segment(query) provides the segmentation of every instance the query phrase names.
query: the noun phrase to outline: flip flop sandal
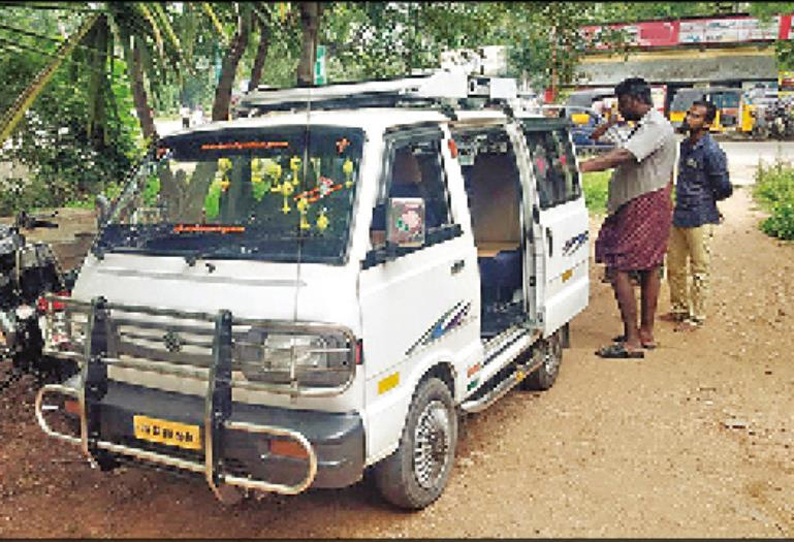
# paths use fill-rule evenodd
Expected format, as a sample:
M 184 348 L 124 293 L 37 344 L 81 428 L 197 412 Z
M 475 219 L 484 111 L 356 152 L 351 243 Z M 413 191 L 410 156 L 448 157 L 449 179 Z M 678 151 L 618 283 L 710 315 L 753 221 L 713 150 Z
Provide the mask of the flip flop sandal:
M 642 343 L 642 347 L 645 349 L 650 350 L 657 348 L 658 344 L 656 343 Z M 619 335 L 612 338 L 612 341 L 616 343 L 621 343 L 625 342 L 625 335 Z
M 688 318 L 686 313 L 682 314 L 674 313 L 666 313 L 659 316 L 658 319 L 667 322 L 671 322 L 678 323 L 683 321 Z
M 682 332 L 693 331 L 701 327 L 702 323 L 689 319 L 685 319 L 677 324 L 674 329 L 674 332 Z
M 625 348 L 624 344 L 620 343 L 613 343 L 613 344 L 603 347 L 595 352 L 595 354 L 603 358 L 624 359 L 629 358 L 644 358 L 644 353 L 642 350 L 632 351 Z

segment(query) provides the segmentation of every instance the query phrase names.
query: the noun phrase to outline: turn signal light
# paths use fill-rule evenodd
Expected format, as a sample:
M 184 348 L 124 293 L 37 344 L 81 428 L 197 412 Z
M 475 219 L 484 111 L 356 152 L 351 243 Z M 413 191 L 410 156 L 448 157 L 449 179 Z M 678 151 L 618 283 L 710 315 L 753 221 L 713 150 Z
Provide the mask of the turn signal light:
M 448 146 L 452 157 L 454 159 L 458 157 L 458 149 L 456 144 L 454 140 L 449 138 L 448 142 Z
M 80 408 L 79 401 L 72 399 L 68 399 L 64 401 L 64 409 L 67 413 L 78 416 L 80 415 Z
M 65 303 L 61 301 L 53 301 L 51 304 L 43 295 L 38 298 L 37 303 L 37 307 L 40 313 L 46 313 L 51 311 L 55 312 L 59 311 L 63 311 L 65 308 Z M 61 291 L 53 294 L 60 297 L 71 297 L 71 291 Z
M 308 459 L 308 455 L 304 447 L 294 440 L 270 440 L 270 451 L 273 455 L 277 455 L 297 458 L 302 459 Z

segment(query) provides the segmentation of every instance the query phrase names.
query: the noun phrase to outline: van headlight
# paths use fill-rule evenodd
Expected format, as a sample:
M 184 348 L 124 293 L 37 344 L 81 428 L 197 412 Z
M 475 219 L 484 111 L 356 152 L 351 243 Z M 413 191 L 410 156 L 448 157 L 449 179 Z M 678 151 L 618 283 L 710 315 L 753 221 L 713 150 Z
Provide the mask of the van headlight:
M 352 377 L 354 371 L 356 346 L 345 333 L 336 332 L 304 334 L 300 333 L 271 333 L 259 328 L 251 328 L 241 340 L 235 340 L 234 360 L 247 380 L 255 382 L 290 385 L 295 380 L 300 387 L 334 388 L 344 386 Z

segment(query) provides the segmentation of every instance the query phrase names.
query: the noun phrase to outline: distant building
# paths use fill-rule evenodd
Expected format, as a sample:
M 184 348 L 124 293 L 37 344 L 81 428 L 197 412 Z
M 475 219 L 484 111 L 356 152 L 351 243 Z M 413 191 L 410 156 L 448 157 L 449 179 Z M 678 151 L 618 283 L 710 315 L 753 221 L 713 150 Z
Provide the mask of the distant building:
M 657 89 L 657 100 L 661 94 L 664 110 L 668 111 L 673 95 L 681 88 L 708 86 L 736 87 L 748 91 L 759 85 L 777 90 L 779 74 L 774 44 L 777 39 L 788 40 L 794 38 L 792 30 L 792 13 L 773 16 L 767 24 L 745 14 L 735 15 L 650 21 L 581 27 L 581 32 L 588 45 L 588 50 L 575 71 L 573 86 L 580 89 L 613 86 L 628 77 L 643 77 Z M 608 46 L 600 40 L 606 27 L 623 30 L 628 36 L 629 54 L 611 53 Z

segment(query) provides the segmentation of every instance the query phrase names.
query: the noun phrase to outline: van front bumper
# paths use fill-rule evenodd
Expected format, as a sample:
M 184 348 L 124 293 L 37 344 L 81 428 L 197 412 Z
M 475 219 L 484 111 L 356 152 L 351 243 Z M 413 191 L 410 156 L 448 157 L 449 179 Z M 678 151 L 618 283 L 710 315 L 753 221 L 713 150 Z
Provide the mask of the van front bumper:
M 97 434 L 90 438 L 69 435 L 53 431 L 45 418 L 45 413 L 53 408 L 45 404 L 45 396 L 55 393 L 79 398 L 79 376 L 71 378 L 67 385 L 46 385 L 40 391 L 36 403 L 36 415 L 43 430 L 49 435 L 81 446 L 91 459 L 106 463 L 108 459 L 137 462 L 170 470 L 191 472 L 204 476 L 214 490 L 224 483 L 254 490 L 270 491 L 285 494 L 297 494 L 310 486 L 333 488 L 349 486 L 361 479 L 365 464 L 365 450 L 363 422 L 358 412 L 338 413 L 288 409 L 235 402 L 223 428 L 208 437 L 203 398 L 110 381 L 102 399 L 91 406 L 91 414 L 97 424 Z M 135 432 L 135 418 L 139 416 L 197 428 L 201 439 L 197 450 L 137 438 Z M 291 451 L 287 456 L 278 451 L 278 443 L 292 442 Z M 81 426 L 90 426 L 92 422 L 81 415 Z
M 283 494 L 297 494 L 310 487 L 344 487 L 360 479 L 364 471 L 365 443 L 362 419 L 357 412 L 340 413 L 289 409 L 235 402 L 235 388 L 257 389 L 294 395 L 331 396 L 343 393 L 353 381 L 355 365 L 351 365 L 347 381 L 329 389 L 301 387 L 297 379 L 288 389 L 232 377 L 233 347 L 246 326 L 264 326 L 294 333 L 318 333 L 329 330 L 344 335 L 352 359 L 356 340 L 347 329 L 322 323 L 304 322 L 284 323 L 233 318 L 230 312 L 222 309 L 215 315 L 109 303 L 101 296 L 88 303 L 58 298 L 65 308 L 65 312 L 85 312 L 81 348 L 67 353 L 80 365 L 80 373 L 62 385 L 44 385 L 36 398 L 36 418 L 45 435 L 80 446 L 89 460 L 101 467 L 111 467 L 117 460 L 131 460 L 163 468 L 203 475 L 215 495 L 222 500 L 222 485 Z M 206 382 L 206 394 L 202 397 L 131 384 L 108 378 L 110 365 Z M 63 409 L 79 418 L 79 429 L 54 430 L 47 418 L 60 406 L 45 402 L 45 397 L 56 394 L 74 397 L 77 401 L 63 402 Z M 146 336 L 149 342 L 161 332 L 165 334 L 163 349 L 144 349 L 134 341 L 142 330 L 156 331 Z M 142 323 L 141 315 L 149 315 L 166 321 Z M 181 333 L 185 343 L 192 351 L 183 353 Z M 133 329 L 121 333 L 133 321 Z M 176 343 L 167 339 L 176 334 Z

